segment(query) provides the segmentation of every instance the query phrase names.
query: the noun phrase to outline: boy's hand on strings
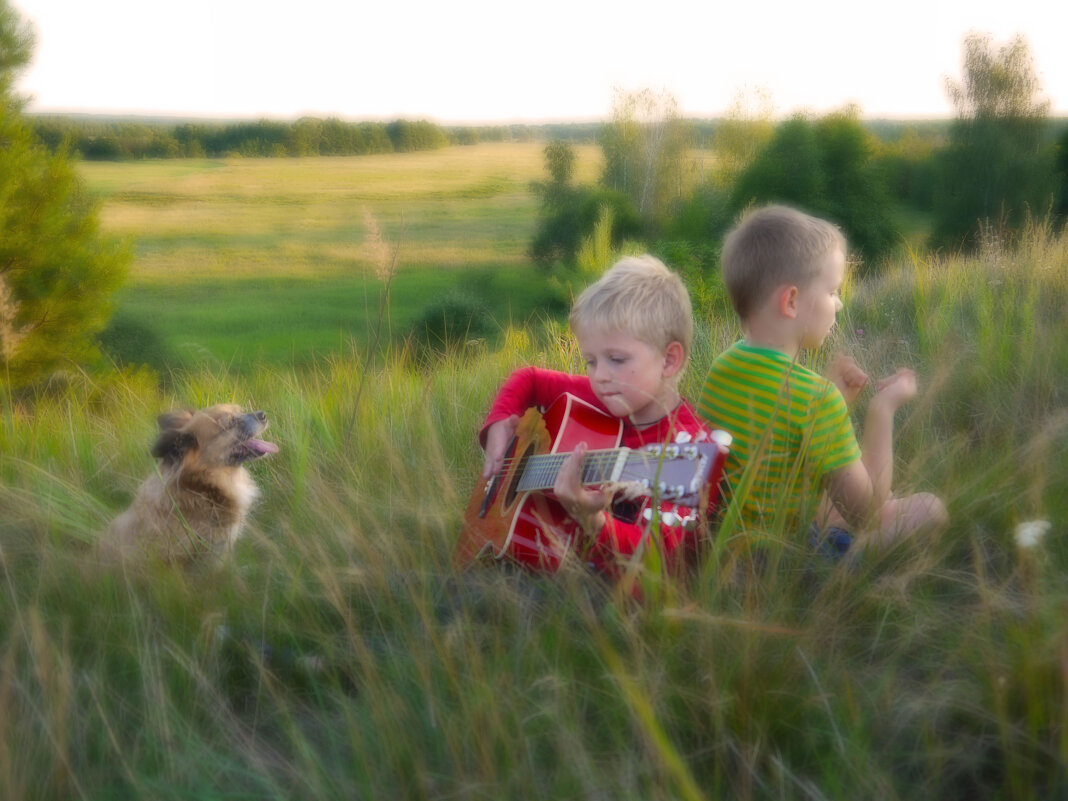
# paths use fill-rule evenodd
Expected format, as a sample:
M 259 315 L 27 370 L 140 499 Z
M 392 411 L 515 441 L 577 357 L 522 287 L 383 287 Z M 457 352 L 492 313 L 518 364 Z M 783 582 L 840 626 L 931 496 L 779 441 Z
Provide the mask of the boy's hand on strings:
M 848 406 L 852 406 L 863 389 L 870 381 L 869 375 L 861 369 L 851 357 L 839 353 L 833 360 L 828 373 L 828 379 L 834 383 L 840 391 Z
M 907 368 L 900 368 L 892 375 L 882 379 L 876 384 L 876 395 L 872 402 L 879 402 L 885 405 L 892 412 L 916 396 L 917 392 L 917 381 L 915 372 Z
M 500 472 L 503 467 L 505 454 L 509 444 L 515 435 L 520 419 L 517 414 L 494 422 L 487 430 L 486 437 L 484 464 L 481 477 L 487 479 Z
M 601 489 L 582 486 L 581 477 L 583 459 L 588 449 L 586 443 L 582 442 L 577 445 L 575 449 L 565 460 L 558 471 L 553 490 L 556 497 L 566 511 L 587 533 L 596 534 L 604 527 L 606 520 L 605 510 L 611 500 L 610 495 Z

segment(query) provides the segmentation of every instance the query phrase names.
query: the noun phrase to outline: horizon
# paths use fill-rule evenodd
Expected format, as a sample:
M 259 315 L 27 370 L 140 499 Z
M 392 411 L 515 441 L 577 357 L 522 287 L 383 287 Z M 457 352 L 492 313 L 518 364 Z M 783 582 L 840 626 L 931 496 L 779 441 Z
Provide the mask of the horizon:
M 349 117 L 337 114 L 312 112 L 290 116 L 252 116 L 200 115 L 189 113 L 125 111 L 95 111 L 52 109 L 32 109 L 25 112 L 30 117 L 84 118 L 90 120 L 172 123 L 176 124 L 191 123 L 222 124 L 264 121 L 292 124 L 302 119 L 336 119 L 348 124 L 369 123 L 387 123 L 399 120 L 414 121 L 426 121 L 445 128 L 462 127 L 489 127 L 522 126 L 532 127 L 600 125 L 611 122 L 611 115 L 578 119 L 519 119 L 453 120 L 414 115 L 402 115 L 395 117 Z M 918 123 L 932 123 L 951 122 L 955 117 L 948 114 L 941 116 L 873 116 L 861 114 L 859 119 L 863 122 Z M 726 114 L 718 116 L 693 116 L 680 112 L 679 117 L 683 122 L 716 123 L 728 118 Z M 1050 113 L 1050 120 L 1068 120 L 1068 113 L 1061 115 Z M 784 115 L 776 115 L 772 121 L 779 122 L 789 118 Z
M 941 120 L 956 116 L 945 83 L 961 79 L 964 38 L 971 32 L 988 33 L 996 50 L 1018 35 L 1026 39 L 1051 117 L 1068 116 L 1068 52 L 1042 0 L 1022 0 L 1010 6 L 954 0 L 934 8 L 923 0 L 900 0 L 892 15 L 839 0 L 816 0 L 804 8 L 776 0 L 756 14 L 741 8 L 692 7 L 684 0 L 668 0 L 654 12 L 606 14 L 588 4 L 552 0 L 539 10 L 502 9 L 487 0 L 463 0 L 446 8 L 430 3 L 375 9 L 336 7 L 327 0 L 307 0 L 298 8 L 273 0 L 191 0 L 179 11 L 134 0 L 108 0 L 72 6 L 65 0 L 12 0 L 12 6 L 35 33 L 33 60 L 14 85 L 32 114 L 162 117 L 196 120 L 334 118 L 350 121 L 425 119 L 444 125 L 552 124 L 598 122 L 611 118 L 614 93 L 649 89 L 673 96 L 682 118 L 723 119 L 735 108 L 781 120 L 800 112 L 819 116 L 855 104 L 864 120 Z

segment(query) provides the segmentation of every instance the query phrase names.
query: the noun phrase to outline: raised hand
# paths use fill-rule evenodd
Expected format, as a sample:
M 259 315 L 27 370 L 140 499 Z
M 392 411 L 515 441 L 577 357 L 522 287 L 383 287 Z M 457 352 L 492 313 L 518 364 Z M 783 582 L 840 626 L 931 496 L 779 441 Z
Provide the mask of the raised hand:
M 860 368 L 852 358 L 844 354 L 837 354 L 833 360 L 828 373 L 828 379 L 836 385 L 848 405 L 852 406 L 863 389 L 870 381 L 869 375 Z
M 917 392 L 917 379 L 914 371 L 907 368 L 900 368 L 892 375 L 878 381 L 876 387 L 876 395 L 874 401 L 879 401 L 887 406 L 890 410 L 895 410 L 916 396 Z

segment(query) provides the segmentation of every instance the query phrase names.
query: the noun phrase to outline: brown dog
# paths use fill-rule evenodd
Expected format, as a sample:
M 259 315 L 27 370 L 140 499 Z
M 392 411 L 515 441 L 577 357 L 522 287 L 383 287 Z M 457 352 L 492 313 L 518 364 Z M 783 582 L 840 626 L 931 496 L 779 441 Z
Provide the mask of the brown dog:
M 198 411 L 169 412 L 158 417 L 159 435 L 150 453 L 160 460 L 158 471 L 143 482 L 132 505 L 113 521 L 100 543 L 102 555 L 110 561 L 152 560 L 189 567 L 215 562 L 227 554 L 240 533 L 248 510 L 260 493 L 243 464 L 279 450 L 276 445 L 256 438 L 268 426 L 265 412 L 244 413 L 239 406 L 225 404 Z

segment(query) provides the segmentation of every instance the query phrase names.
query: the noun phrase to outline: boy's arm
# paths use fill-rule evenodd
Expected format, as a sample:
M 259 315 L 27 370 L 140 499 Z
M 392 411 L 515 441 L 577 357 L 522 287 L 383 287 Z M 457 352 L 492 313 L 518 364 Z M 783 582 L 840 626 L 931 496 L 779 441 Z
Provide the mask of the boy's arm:
M 833 505 L 852 529 L 860 530 L 865 528 L 871 512 L 874 493 L 872 482 L 862 458 L 856 460 L 845 466 L 829 473 L 824 478 L 824 486 Z
M 825 479 L 827 491 L 834 505 L 851 526 L 864 528 L 870 516 L 882 507 L 890 497 L 893 477 L 893 421 L 896 410 L 916 394 L 916 375 L 910 370 L 903 369 L 878 383 L 876 393 L 868 407 L 861 450 L 861 459 L 828 474 Z
M 514 436 L 520 421 L 520 416 L 513 414 L 507 417 L 488 424 L 481 430 L 481 436 L 484 441 L 484 463 L 481 475 L 482 479 L 488 479 L 501 471 L 508 446 Z
M 917 394 L 916 375 L 912 370 L 901 368 L 893 375 L 878 382 L 875 394 L 868 406 L 865 423 L 864 440 L 862 446 L 863 459 L 873 486 L 872 511 L 880 510 L 890 497 L 893 477 L 893 435 L 894 415 L 898 408 Z
M 514 434 L 521 416 L 531 407 L 547 408 L 561 393 L 568 392 L 600 406 L 592 392 L 588 377 L 533 367 L 525 367 L 513 371 L 496 395 L 486 419 L 479 433 L 479 441 L 485 451 L 485 455 L 482 476 L 488 478 L 500 470 L 506 449 Z

